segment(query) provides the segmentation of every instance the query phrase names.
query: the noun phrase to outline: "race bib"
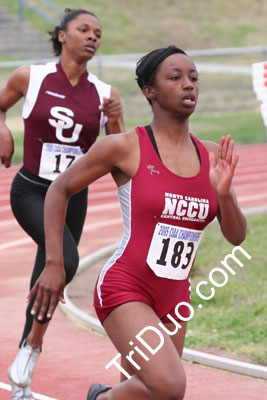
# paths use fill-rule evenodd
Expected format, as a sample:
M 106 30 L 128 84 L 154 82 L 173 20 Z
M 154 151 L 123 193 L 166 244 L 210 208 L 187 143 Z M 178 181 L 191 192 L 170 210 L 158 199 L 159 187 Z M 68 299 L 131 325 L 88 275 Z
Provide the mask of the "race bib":
M 60 173 L 65 171 L 69 166 L 83 155 L 81 148 L 78 146 L 74 146 L 64 145 L 53 143 L 44 143 L 42 147 L 41 159 L 40 161 L 39 176 L 46 179 L 53 181 Z
M 146 260 L 149 266 L 158 277 L 176 280 L 186 280 L 189 274 L 199 245 L 204 232 L 196 230 L 179 227 L 174 226 L 162 223 L 157 223 L 154 232 Z

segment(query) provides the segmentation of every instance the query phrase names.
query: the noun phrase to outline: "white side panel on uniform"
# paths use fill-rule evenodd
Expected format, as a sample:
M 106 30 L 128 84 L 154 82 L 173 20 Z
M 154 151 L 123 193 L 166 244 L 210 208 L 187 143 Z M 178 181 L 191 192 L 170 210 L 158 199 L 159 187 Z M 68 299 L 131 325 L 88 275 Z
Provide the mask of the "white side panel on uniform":
M 100 80 L 99 80 L 97 76 L 89 72 L 88 78 L 89 82 L 93 83 L 95 86 L 98 93 L 100 100 L 101 105 L 103 101 L 103 97 L 109 98 L 110 97 L 111 89 L 111 85 L 105 83 Z M 108 118 L 101 112 L 100 124 L 100 128 L 102 129 L 108 121 Z
M 39 94 L 39 91 L 43 81 L 47 75 L 51 73 L 55 73 L 57 70 L 56 66 L 56 62 L 52 62 L 44 65 L 31 65 L 30 76 L 29 84 L 24 103 L 22 113 L 22 118 L 27 119 L 31 113 L 33 109 Z

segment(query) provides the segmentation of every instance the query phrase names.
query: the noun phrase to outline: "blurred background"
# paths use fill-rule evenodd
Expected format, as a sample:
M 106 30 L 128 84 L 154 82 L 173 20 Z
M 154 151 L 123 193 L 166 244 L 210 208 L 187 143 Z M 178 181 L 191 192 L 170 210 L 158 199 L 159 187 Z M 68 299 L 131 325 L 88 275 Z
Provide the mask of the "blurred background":
M 89 70 L 118 89 L 123 105 L 127 130 L 151 121 L 151 111 L 135 81 L 135 63 L 143 54 L 156 48 L 174 44 L 188 52 L 194 59 L 200 74 L 200 94 L 197 109 L 191 120 L 190 131 L 201 139 L 218 141 L 221 136 L 230 133 L 237 143 L 252 143 L 265 141 L 265 130 L 260 112 L 260 105 L 252 88 L 251 63 L 267 60 L 267 26 L 266 22 L 267 4 L 264 0 L 211 1 L 205 0 L 198 1 L 190 0 L 183 1 L 167 0 L 94 0 L 89 2 L 85 0 L 66 1 L 58 0 L 0 0 L 0 86 L 2 87 L 13 69 L 19 65 L 44 62 L 53 58 L 48 32 L 58 23 L 65 7 L 89 9 L 99 17 L 103 28 L 102 44 L 95 58 L 88 65 Z M 14 161 L 20 161 L 22 136 L 21 102 L 7 113 L 8 123 L 15 136 L 16 142 L 16 152 Z

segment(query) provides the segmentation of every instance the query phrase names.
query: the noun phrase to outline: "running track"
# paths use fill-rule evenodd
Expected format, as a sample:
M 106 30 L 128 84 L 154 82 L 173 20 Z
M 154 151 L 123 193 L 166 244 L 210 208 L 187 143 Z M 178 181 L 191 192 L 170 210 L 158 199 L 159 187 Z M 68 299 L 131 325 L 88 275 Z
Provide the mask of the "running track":
M 44 351 L 37 366 L 31 390 L 36 393 L 35 399 L 78 400 L 85 400 L 89 386 L 98 381 L 112 385 L 118 382 L 119 375 L 115 369 L 105 370 L 105 366 L 117 353 L 107 338 L 83 329 L 71 321 L 58 309 L 45 338 Z M 18 343 L 24 321 L 25 301 L 28 290 L 29 277 L 34 260 L 35 246 L 14 220 L 9 204 L 9 193 L 11 181 L 19 166 L 14 166 L 9 169 L 0 168 L 0 243 L 1 265 L 0 298 L 0 336 L 1 340 L 0 361 L 0 400 L 11 399 L 6 371 L 17 352 L 16 344 Z M 184 400 L 223 400 L 227 399 L 244 400 L 267 400 L 267 382 L 185 362 L 187 377 L 187 392 Z M 106 176 L 91 186 L 85 227 L 79 249 L 81 258 L 93 251 L 119 240 L 122 232 L 122 227 L 119 207 L 116 196 L 116 188 L 110 176 Z M 239 202 L 243 210 L 267 209 L 267 144 L 262 145 L 242 146 L 237 149 L 240 156 L 234 183 Z

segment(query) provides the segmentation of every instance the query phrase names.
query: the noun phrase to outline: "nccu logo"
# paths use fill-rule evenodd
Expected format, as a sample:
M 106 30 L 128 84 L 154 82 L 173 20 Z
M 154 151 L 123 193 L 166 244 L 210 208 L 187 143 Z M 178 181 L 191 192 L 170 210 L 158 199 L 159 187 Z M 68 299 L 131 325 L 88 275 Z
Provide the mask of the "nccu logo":
M 63 107 L 56 106 L 56 107 L 51 108 L 51 114 L 55 119 L 50 118 L 48 121 L 49 121 L 50 125 L 56 128 L 56 136 L 59 141 L 67 143 L 72 143 L 76 142 L 79 138 L 79 136 L 83 126 L 80 124 L 76 123 L 75 126 L 74 125 L 74 123 L 73 119 L 68 117 L 74 117 L 74 115 L 73 111 L 67 108 Z M 71 128 L 74 126 L 72 134 L 70 137 L 66 137 L 63 135 L 63 131 Z
M 206 199 L 193 198 L 186 196 L 173 194 L 169 193 L 165 193 L 165 206 L 163 212 L 161 216 L 162 218 L 181 219 L 179 218 L 186 219 L 193 219 L 204 220 L 207 218 L 209 211 L 209 201 Z

